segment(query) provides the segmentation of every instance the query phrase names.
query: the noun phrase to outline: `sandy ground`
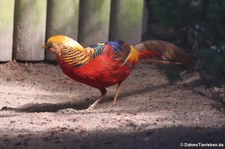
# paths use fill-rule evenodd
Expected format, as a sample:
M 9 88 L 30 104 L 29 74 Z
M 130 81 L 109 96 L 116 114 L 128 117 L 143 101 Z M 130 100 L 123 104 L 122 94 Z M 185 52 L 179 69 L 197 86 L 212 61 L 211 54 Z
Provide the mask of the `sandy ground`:
M 33 64 L 10 62 L 4 64 L 0 64 L 0 110 L 0 149 L 82 149 L 91 148 L 106 149 L 113 148 L 134 149 L 165 148 L 169 149 L 186 148 L 182 146 L 200 146 L 203 148 L 225 148 L 225 88 L 214 87 L 207 89 L 202 85 L 197 73 L 189 74 L 185 76 L 183 80 L 178 81 L 175 85 L 170 85 L 164 75 L 153 65 L 141 64 L 133 71 L 131 76 L 124 82 L 122 91 L 115 107 L 111 105 L 113 96 L 115 91 L 115 86 L 108 88 L 108 93 L 106 99 L 99 103 L 94 111 L 84 111 L 100 94 L 98 90 L 73 81 L 63 75 L 59 67 L 56 65 L 41 63 Z M 204 145 L 219 145 L 216 147 L 207 147 Z

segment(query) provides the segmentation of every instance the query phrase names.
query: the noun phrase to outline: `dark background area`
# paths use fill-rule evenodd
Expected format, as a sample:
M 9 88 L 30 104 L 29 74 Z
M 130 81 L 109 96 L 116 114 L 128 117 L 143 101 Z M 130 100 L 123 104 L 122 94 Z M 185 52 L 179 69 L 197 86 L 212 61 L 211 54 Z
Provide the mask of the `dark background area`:
M 225 22 L 225 1 L 221 0 L 178 0 L 169 1 L 165 0 L 145 0 L 146 4 L 148 16 L 147 26 L 143 35 L 143 40 L 152 39 L 157 39 L 169 41 L 176 44 L 185 49 L 190 53 L 195 63 L 194 70 L 200 72 L 202 78 L 208 85 L 225 83 L 225 64 L 225 28 L 224 30 Z

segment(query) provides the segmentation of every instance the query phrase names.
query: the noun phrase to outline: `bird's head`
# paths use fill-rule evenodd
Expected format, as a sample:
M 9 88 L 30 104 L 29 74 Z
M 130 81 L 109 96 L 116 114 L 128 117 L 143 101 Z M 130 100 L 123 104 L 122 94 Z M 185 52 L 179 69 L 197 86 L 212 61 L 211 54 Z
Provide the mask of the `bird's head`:
M 42 47 L 46 49 L 47 49 L 60 56 L 63 48 L 66 47 L 70 47 L 68 48 L 79 50 L 83 50 L 84 48 L 76 41 L 69 37 L 62 35 L 57 35 L 50 37 L 47 41 L 47 43 Z

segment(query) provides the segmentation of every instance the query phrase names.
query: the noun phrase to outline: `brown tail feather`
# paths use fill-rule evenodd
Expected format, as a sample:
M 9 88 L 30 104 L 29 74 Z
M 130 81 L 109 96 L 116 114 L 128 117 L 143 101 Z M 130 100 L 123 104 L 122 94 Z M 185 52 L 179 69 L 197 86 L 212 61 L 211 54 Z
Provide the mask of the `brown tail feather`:
M 173 44 L 168 42 L 157 40 L 147 40 L 149 41 L 142 42 L 135 45 L 132 45 L 141 52 L 140 53 L 139 59 L 147 58 L 148 60 L 149 61 L 153 63 L 164 64 L 179 64 L 189 68 L 191 67 L 193 63 L 191 59 L 187 53 L 185 51 Z

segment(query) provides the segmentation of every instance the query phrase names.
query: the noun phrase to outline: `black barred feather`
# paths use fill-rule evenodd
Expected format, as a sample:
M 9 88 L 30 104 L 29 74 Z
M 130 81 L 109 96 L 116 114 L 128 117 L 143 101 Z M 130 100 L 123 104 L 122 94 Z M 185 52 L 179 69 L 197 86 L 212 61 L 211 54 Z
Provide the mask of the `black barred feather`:
M 62 59 L 64 59 L 64 61 L 71 65 L 76 66 L 81 66 L 87 64 L 90 60 L 90 56 L 84 52 L 82 51 L 75 50 L 71 48 L 63 46 L 65 47 L 62 50 Z
M 101 54 L 104 49 L 105 45 L 104 43 L 101 43 L 87 48 L 85 48 L 85 51 L 82 51 L 76 50 L 66 46 L 63 46 L 62 53 L 62 57 L 64 60 L 66 62 L 71 65 L 79 67 L 84 65 L 86 64 L 96 57 Z

